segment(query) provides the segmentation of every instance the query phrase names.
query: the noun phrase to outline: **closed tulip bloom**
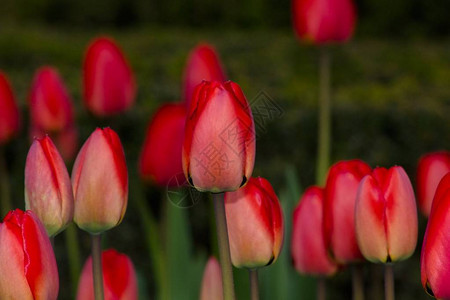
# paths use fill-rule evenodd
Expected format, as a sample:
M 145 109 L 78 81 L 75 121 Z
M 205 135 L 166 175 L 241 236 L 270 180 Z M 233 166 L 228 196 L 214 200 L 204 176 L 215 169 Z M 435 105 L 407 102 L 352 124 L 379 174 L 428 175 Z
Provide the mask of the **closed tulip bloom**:
M 355 234 L 354 218 L 356 197 L 359 183 L 363 177 L 371 172 L 371 168 L 367 164 L 360 160 L 341 161 L 333 165 L 330 169 L 328 174 L 325 188 L 324 209 L 324 226 L 325 244 L 328 252 L 334 260 L 340 264 L 346 264 L 364 259 L 358 246 Z
M 5 74 L 0 71 L 0 145 L 8 141 L 19 129 L 20 123 L 19 116 L 19 112 L 11 86 Z
M 74 221 L 80 228 L 93 234 L 98 234 L 116 226 L 121 222 L 126 210 L 128 197 L 128 178 L 127 169 L 124 152 L 118 135 L 111 128 L 97 129 L 90 136 L 82 147 L 75 161 L 72 173 L 72 183 L 75 201 L 74 205 Z
M 255 156 L 255 135 L 253 117 L 247 101 L 240 87 L 235 83 L 230 81 L 223 83 L 215 81 L 210 83 L 204 81 L 196 88 L 186 122 L 182 156 L 183 171 L 190 184 L 200 191 L 220 192 L 229 191 L 234 191 L 245 184 L 252 174 Z
M 218 55 L 212 46 L 205 44 L 198 44 L 190 53 L 185 67 L 183 79 L 184 95 L 184 99 L 188 108 L 189 108 L 195 87 L 204 80 L 209 81 L 218 81 L 222 82 L 226 80 L 224 71 Z
M 280 253 L 283 241 L 284 231 L 284 223 L 282 211 L 278 198 L 269 182 L 265 178 L 258 177 L 256 178 L 251 178 L 246 186 L 234 192 L 229 192 L 225 193 L 225 207 L 232 263 L 236 267 L 241 267 L 252 268 L 265 266 L 275 262 Z
M 140 176 L 161 186 L 179 186 L 185 182 L 182 166 L 181 157 L 182 146 L 184 137 L 184 130 L 186 119 L 186 109 L 184 104 L 165 104 L 157 110 L 149 124 L 139 162 Z
M 423 242 L 421 254 L 421 281 L 424 288 L 429 294 L 439 299 L 450 299 L 450 253 L 448 249 L 450 248 L 450 240 L 449 236 L 450 228 L 450 173 L 448 173 L 442 179 L 437 188 L 428 222 L 426 231 Z
M 63 159 L 67 162 L 72 162 L 78 148 L 78 133 L 77 129 L 73 123 L 61 131 L 47 133 L 39 128 L 32 126 L 30 130 L 30 136 L 34 142 L 35 139 L 41 139 L 48 136 L 52 139 Z
M 358 244 L 362 253 L 367 260 L 374 262 L 380 262 L 385 263 L 403 260 L 411 256 L 414 251 L 417 242 L 418 224 L 415 197 L 411 183 L 406 173 L 403 168 L 398 165 L 389 169 L 381 168 L 374 169 L 372 173 L 363 178 L 360 184 L 355 209 L 355 222 Z
M 134 75 L 124 55 L 115 42 L 109 38 L 102 37 L 94 40 L 89 46 L 85 55 L 83 66 L 83 90 L 85 106 L 94 114 L 101 117 L 115 114 L 123 112 L 129 108 L 134 103 L 136 92 L 136 87 Z
M 136 273 L 132 262 L 129 257 L 124 254 L 122 254 L 113 249 L 112 249 L 102 251 L 103 284 L 104 294 L 104 300 L 133 300 L 138 299 L 138 286 Z M 92 257 L 89 257 L 86 262 L 83 268 L 79 282 L 76 300 L 95 300 L 94 294 L 92 268 Z
M 41 68 L 36 72 L 29 97 L 29 101 L 31 117 L 31 121 L 34 127 L 36 127 L 45 132 L 52 132 L 61 131 L 73 124 L 73 110 L 70 97 L 62 80 L 56 69 L 48 66 Z
M 53 250 L 45 229 L 37 217 L 33 212 L 29 211 L 24 212 L 18 209 L 8 213 L 0 225 L 0 268 L 1 272 L 0 281 L 0 299 L 41 300 L 56 300 L 58 295 L 59 285 L 59 280 L 57 266 Z
M 421 157 L 418 164 L 417 175 L 417 192 L 419 207 L 422 213 L 427 217 L 430 213 L 431 207 L 435 191 L 438 184 L 444 175 L 448 172 L 450 172 L 450 152 L 446 151 L 429 153 Z
M 41 139 L 36 139 L 31 146 L 27 156 L 25 168 L 25 197 L 26 209 L 32 210 L 39 218 L 44 225 L 49 236 L 53 236 L 61 231 L 72 221 L 73 215 L 73 196 L 72 187 L 69 175 L 63 160 L 51 139 L 48 136 Z
M 210 257 L 206 265 L 203 275 L 201 288 L 200 295 L 200 300 L 223 300 L 223 294 L 222 277 L 221 268 L 219 263 L 215 257 Z
M 323 232 L 323 203 L 324 193 L 322 188 L 316 186 L 312 186 L 307 189 L 301 199 L 293 214 L 293 223 L 291 245 L 291 253 L 295 269 L 300 273 L 319 276 L 326 276 L 333 275 L 337 270 L 337 266 L 328 256 L 325 247 Z
M 315 44 L 325 44 L 335 42 L 344 42 L 351 38 L 354 30 L 356 17 L 355 10 L 352 0 L 292 0 L 292 15 L 295 31 L 300 39 Z

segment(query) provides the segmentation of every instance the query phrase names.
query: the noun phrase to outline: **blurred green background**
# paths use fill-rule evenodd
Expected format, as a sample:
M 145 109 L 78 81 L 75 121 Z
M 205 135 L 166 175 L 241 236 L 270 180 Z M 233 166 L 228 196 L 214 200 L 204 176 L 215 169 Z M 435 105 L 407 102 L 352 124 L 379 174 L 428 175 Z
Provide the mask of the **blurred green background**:
M 221 57 L 229 78 L 240 84 L 248 99 L 252 100 L 263 90 L 282 110 L 282 115 L 273 118 L 258 129 L 257 151 L 254 175 L 268 177 L 280 197 L 288 226 L 292 211 L 303 189 L 314 183 L 317 136 L 318 54 L 317 48 L 300 44 L 295 38 L 290 26 L 290 2 L 270 0 L 227 1 L 219 4 L 205 0 L 171 1 L 117 0 L 112 1 L 36 0 L 2 0 L 0 26 L 0 69 L 8 74 L 22 111 L 22 127 L 20 135 L 5 148 L 11 175 L 12 195 L 16 207 L 23 208 L 23 170 L 29 145 L 27 97 L 34 71 L 40 66 L 49 64 L 58 68 L 71 94 L 76 110 L 81 144 L 97 126 L 110 126 L 118 132 L 124 145 L 130 174 L 130 194 L 129 207 L 122 224 L 105 235 L 104 246 L 115 248 L 131 257 L 139 274 L 142 299 L 154 299 L 156 294 L 155 263 L 149 259 L 142 205 L 148 206 L 158 225 L 150 223 L 160 235 L 165 255 L 170 262 L 167 268 L 172 299 L 197 299 L 204 263 L 214 247 L 210 234 L 212 227 L 210 202 L 205 198 L 189 209 L 178 208 L 166 199 L 166 190 L 142 185 L 136 174 L 136 165 L 148 121 L 156 108 L 164 102 L 181 100 L 181 77 L 188 53 L 198 42 L 207 41 L 215 46 Z M 332 61 L 332 161 L 361 157 L 373 167 L 399 165 L 403 166 L 414 183 L 417 159 L 429 150 L 450 149 L 450 38 L 449 1 L 413 1 L 357 0 L 359 18 L 355 38 L 347 44 L 331 47 Z M 83 107 L 81 97 L 81 64 L 85 47 L 94 37 L 105 34 L 115 38 L 126 54 L 135 73 L 138 84 L 138 96 L 134 107 L 124 115 L 103 120 L 95 119 Z M 288 233 L 283 253 L 277 262 L 261 272 L 262 299 L 314 299 L 314 281 L 297 275 L 290 265 Z M 426 220 L 421 217 L 419 242 L 414 257 L 395 266 L 397 299 L 428 299 L 420 284 L 419 254 Z M 59 235 L 55 242 L 61 280 L 60 299 L 72 299 L 64 235 Z M 329 299 L 349 299 L 351 295 L 350 271 L 344 271 L 329 280 Z M 368 264 L 365 268 L 365 282 L 369 299 L 380 299 L 381 267 Z M 245 271 L 238 270 L 235 277 L 239 299 L 248 299 L 248 279 Z M 90 240 L 88 235 L 79 231 L 82 261 L 89 255 Z

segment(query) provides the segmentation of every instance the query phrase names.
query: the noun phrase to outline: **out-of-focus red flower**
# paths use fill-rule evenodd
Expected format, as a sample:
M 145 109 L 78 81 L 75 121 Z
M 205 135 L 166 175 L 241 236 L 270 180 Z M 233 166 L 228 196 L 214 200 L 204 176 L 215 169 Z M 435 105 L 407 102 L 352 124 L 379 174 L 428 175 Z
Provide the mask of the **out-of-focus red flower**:
M 8 213 L 0 225 L 0 268 L 1 272 L 0 281 L 0 299 L 43 300 L 56 300 L 58 295 L 59 285 L 59 280 L 57 266 L 53 249 L 44 227 L 37 217 L 33 212 L 29 211 L 24 212 L 18 209 Z
M 120 113 L 131 107 L 134 102 L 136 93 L 136 85 L 133 73 L 127 60 L 115 41 L 110 38 L 101 37 L 95 39 L 89 46 L 85 55 L 83 66 L 83 86 L 84 102 L 87 108 L 94 114 L 98 116 L 106 116 Z
M 227 191 L 233 191 L 244 185 L 251 175 L 253 170 L 255 155 L 255 135 L 253 118 L 247 101 L 241 89 L 236 83 L 229 81 L 224 83 L 218 82 L 203 82 L 196 87 L 186 122 L 185 132 L 182 155 L 183 171 L 190 184 L 200 191 L 222 192 Z
M 223 294 L 222 277 L 221 268 L 219 263 L 215 257 L 210 257 L 206 265 L 203 275 L 200 296 L 199 300 L 212 300 L 210 299 L 219 300 L 223 300 Z
M 305 274 L 321 276 L 328 276 L 334 274 L 337 270 L 337 266 L 328 256 L 325 246 L 323 232 L 323 203 L 324 193 L 322 188 L 316 186 L 312 186 L 307 189 L 301 198 L 298 205 L 294 211 L 293 216 L 293 223 L 291 245 L 291 253 L 293 260 L 294 266 L 298 272 Z
M 103 286 L 105 300 L 133 300 L 138 299 L 138 287 L 136 273 L 132 262 L 129 257 L 124 254 L 122 254 L 113 249 L 110 249 L 102 251 Z M 79 282 L 76 300 L 95 300 L 94 294 L 92 270 L 92 257 L 90 256 L 87 260 L 83 268 Z
M 12 136 L 16 134 L 19 129 L 20 121 L 19 112 L 11 86 L 5 74 L 0 71 L 0 145 L 6 143 Z

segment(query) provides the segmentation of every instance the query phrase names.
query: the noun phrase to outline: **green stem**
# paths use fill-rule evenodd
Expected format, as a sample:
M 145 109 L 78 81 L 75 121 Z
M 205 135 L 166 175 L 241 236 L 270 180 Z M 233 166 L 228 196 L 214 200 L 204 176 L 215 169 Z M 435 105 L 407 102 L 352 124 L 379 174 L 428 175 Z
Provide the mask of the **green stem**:
M 352 278 L 353 296 L 353 300 L 364 300 L 364 289 L 363 276 L 363 272 L 362 265 L 360 264 L 354 264 L 352 267 Z
M 251 296 L 251 300 L 259 300 L 259 296 L 258 277 L 258 270 L 256 269 L 249 269 L 250 287 Z
M 80 272 L 81 261 L 80 256 L 80 252 L 77 233 L 76 225 L 72 222 L 64 231 L 66 243 L 66 249 L 68 257 L 71 286 L 73 294 L 77 291 L 78 283 Z
M 215 215 L 216 219 L 216 225 L 220 258 L 220 262 L 222 271 L 222 278 L 223 286 L 224 300 L 235 300 L 233 276 L 230 253 L 225 209 L 224 194 L 220 193 L 221 194 L 213 194 L 212 196 L 214 204 Z
M 394 279 L 393 265 L 391 264 L 385 264 L 385 278 L 384 276 L 385 282 L 385 300 L 394 300 L 395 298 Z
M 326 278 L 324 277 L 319 277 L 317 281 L 317 300 L 325 300 L 326 298 Z
M 12 208 L 10 194 L 10 188 L 9 183 L 8 172 L 6 164 L 5 153 L 3 147 L 0 146 L 0 196 L 1 214 L 2 212 L 1 220 Z
M 325 47 L 321 47 L 320 51 L 319 66 L 319 84 L 320 88 L 319 93 L 319 109 L 318 140 L 316 175 L 316 180 L 317 184 L 322 185 L 324 184 L 328 168 L 330 163 L 331 117 L 330 82 L 331 82 L 330 75 L 330 55 L 328 49 Z
M 212 194 L 208 193 L 209 199 L 209 208 L 208 206 L 209 212 L 209 227 L 211 243 L 211 254 L 216 257 L 220 256 L 219 255 L 219 250 L 217 241 L 218 241 L 217 235 L 216 224 L 216 220 L 214 210 L 214 203 L 212 200 Z
M 92 258 L 93 276 L 93 280 L 95 300 L 104 300 L 103 283 L 102 260 L 101 236 L 102 234 L 92 235 Z

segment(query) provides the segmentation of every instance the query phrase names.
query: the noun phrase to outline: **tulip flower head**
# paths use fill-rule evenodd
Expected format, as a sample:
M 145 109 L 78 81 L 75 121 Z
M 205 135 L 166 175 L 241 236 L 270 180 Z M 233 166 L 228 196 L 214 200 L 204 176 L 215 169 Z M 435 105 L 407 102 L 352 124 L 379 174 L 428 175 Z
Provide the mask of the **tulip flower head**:
M 450 299 L 450 251 L 449 253 L 450 242 L 450 173 L 447 173 L 442 179 L 437 187 L 431 210 L 429 217 L 421 253 L 421 281 L 424 288 L 430 295 L 440 299 Z
M 186 121 L 182 155 L 183 171 L 190 184 L 200 191 L 208 191 L 216 193 L 228 191 L 234 191 L 245 184 L 252 174 L 255 155 L 255 135 L 253 118 L 247 101 L 241 89 L 236 83 L 229 81 L 224 83 L 204 81 L 196 88 Z
M 61 231 L 72 221 L 73 215 L 73 196 L 72 187 L 69 175 L 63 160 L 51 139 L 48 136 L 41 139 L 36 139 L 31 146 L 27 156 L 25 171 L 25 197 L 26 209 L 32 210 L 39 218 L 44 225 L 49 236 L 53 236 Z
M 226 79 L 224 71 L 218 55 L 214 48 L 207 44 L 198 44 L 190 53 L 185 68 L 183 77 L 184 99 L 188 108 L 189 108 L 195 87 L 203 81 L 215 81 L 224 82 Z
M 56 300 L 58 295 L 59 285 L 59 280 L 57 266 L 55 256 L 51 244 L 44 227 L 37 217 L 33 212 L 29 211 L 24 212 L 18 209 L 8 213 L 0 225 L 0 268 L 1 272 L 0 281 L 0 299 L 43 300 Z
M 323 232 L 323 203 L 324 193 L 322 188 L 316 186 L 312 186 L 307 189 L 301 199 L 293 214 L 293 224 L 291 246 L 291 253 L 295 269 L 300 273 L 319 276 L 329 276 L 334 274 L 337 270 L 337 266 L 328 256 L 325 247 Z
M 101 117 L 120 113 L 128 109 L 134 103 L 136 92 L 136 86 L 133 73 L 124 55 L 116 43 L 116 42 L 109 38 L 102 37 L 94 40 L 89 46 L 85 55 L 83 67 L 83 81 L 84 103 L 89 110 L 96 115 Z
M 416 246 L 417 240 L 418 224 L 415 197 L 411 183 L 406 173 L 402 167 L 396 166 L 389 169 L 381 168 L 377 168 L 373 170 L 372 174 L 365 176 L 361 182 L 359 187 L 355 209 L 355 223 L 357 240 L 361 251 L 365 258 L 373 262 L 380 262 L 385 263 L 403 260 L 411 256 Z
M 225 193 L 225 207 L 232 263 L 236 267 L 256 268 L 268 265 L 276 261 L 280 253 L 283 241 L 284 231 L 284 223 L 282 211 L 278 198 L 269 182 L 265 178 L 258 177 L 256 178 L 251 178 L 246 186 L 234 192 L 229 192 Z
M 209 299 L 222 300 L 223 298 L 223 294 L 222 277 L 221 268 L 219 263 L 215 257 L 210 257 L 206 265 L 203 275 L 200 296 L 200 300 L 211 300 Z
M 5 74 L 0 71 L 0 145 L 6 143 L 19 129 L 20 123 L 19 116 L 19 112 L 11 86 Z
M 132 262 L 129 257 L 124 254 L 122 254 L 113 249 L 111 249 L 102 251 L 103 282 L 104 298 L 106 300 L 138 300 L 138 286 L 136 273 Z M 86 262 L 83 268 L 79 282 L 76 300 L 94 300 L 94 293 L 92 269 L 92 257 L 89 257 Z
M 360 160 L 341 161 L 333 165 L 330 169 L 327 178 L 324 194 L 324 227 L 325 245 L 329 254 L 334 260 L 340 264 L 346 264 L 364 259 L 359 249 L 355 235 L 354 220 L 354 210 L 358 186 L 361 180 L 365 175 L 370 174 L 371 170 L 367 164 Z
M 421 157 L 418 164 L 417 175 L 417 195 L 420 209 L 426 217 L 430 214 L 432 203 L 437 186 L 440 181 L 445 174 L 450 171 L 450 152 L 446 151 L 429 153 Z
M 292 0 L 292 15 L 295 32 L 300 39 L 315 44 L 326 44 L 336 42 L 344 42 L 352 37 L 355 25 L 355 9 L 352 0 Z
M 165 104 L 154 115 L 148 127 L 144 143 L 139 162 L 140 176 L 161 186 L 179 186 L 185 182 L 182 166 L 181 157 L 182 146 L 184 137 L 184 130 L 186 119 L 186 109 L 184 104 Z
M 72 173 L 72 183 L 74 195 L 74 221 L 80 228 L 93 234 L 97 234 L 116 226 L 121 222 L 126 210 L 128 197 L 128 178 L 127 169 L 124 152 L 118 135 L 111 128 L 97 129 L 90 136 L 82 147 L 75 161 Z

